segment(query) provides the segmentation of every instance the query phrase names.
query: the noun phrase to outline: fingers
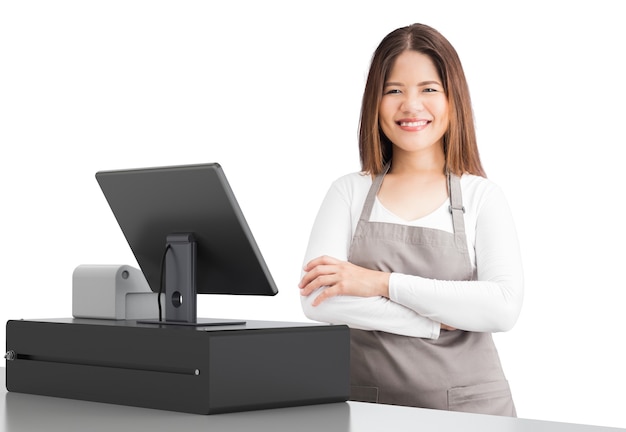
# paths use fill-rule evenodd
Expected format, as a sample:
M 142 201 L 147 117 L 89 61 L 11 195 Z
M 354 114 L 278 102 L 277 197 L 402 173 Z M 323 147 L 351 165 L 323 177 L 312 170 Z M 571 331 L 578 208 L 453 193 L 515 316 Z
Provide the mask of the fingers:
M 307 263 L 304 268 L 304 271 L 307 272 L 311 271 L 315 267 L 320 265 L 335 264 L 339 263 L 340 261 L 334 258 L 329 256 L 323 255 L 312 260 Z
M 346 294 L 346 289 L 345 280 L 347 277 L 346 270 L 352 266 L 348 263 L 329 256 L 320 256 L 307 263 L 304 268 L 305 274 L 298 285 L 302 296 L 309 296 L 320 288 L 325 287 L 313 301 L 312 305 L 316 306 L 325 300 L 334 296 Z
M 339 295 L 339 294 L 335 288 L 336 287 L 329 287 L 325 289 L 314 299 L 313 303 L 312 301 L 312 306 L 317 306 L 325 300 L 329 298 L 334 296 Z
M 322 276 L 336 274 L 336 267 L 332 266 L 342 262 L 334 258 L 327 256 L 320 256 L 307 263 L 303 269 L 306 273 L 301 280 L 298 286 L 301 290 L 301 295 L 308 295 L 316 289 L 329 283 L 331 281 L 322 282 L 319 280 L 315 281 Z M 324 278 L 326 281 L 328 278 Z
M 336 271 L 333 266 L 323 265 L 318 265 L 304 275 L 298 286 L 299 286 L 302 295 L 308 295 L 320 287 L 334 284 L 336 281 Z

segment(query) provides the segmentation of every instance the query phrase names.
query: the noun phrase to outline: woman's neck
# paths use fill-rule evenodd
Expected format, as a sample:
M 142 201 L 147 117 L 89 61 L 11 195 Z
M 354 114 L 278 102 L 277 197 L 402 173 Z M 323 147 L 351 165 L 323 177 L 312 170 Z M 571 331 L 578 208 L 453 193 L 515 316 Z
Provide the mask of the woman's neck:
M 390 173 L 400 176 L 407 175 L 443 175 L 445 167 L 445 157 L 442 147 L 438 147 L 418 152 L 406 152 L 401 150 L 395 149 L 392 158 Z

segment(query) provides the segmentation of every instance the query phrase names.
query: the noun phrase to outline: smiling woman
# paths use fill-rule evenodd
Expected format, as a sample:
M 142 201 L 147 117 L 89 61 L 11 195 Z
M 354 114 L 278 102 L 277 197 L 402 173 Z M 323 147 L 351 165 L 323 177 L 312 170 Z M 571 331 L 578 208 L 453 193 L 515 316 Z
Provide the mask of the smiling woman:
M 421 23 L 394 30 L 383 39 L 373 56 L 363 98 L 359 147 L 362 171 L 342 176 L 331 185 L 315 220 L 306 254 L 300 289 L 304 313 L 313 320 L 351 326 L 351 370 L 352 400 L 508 416 L 517 414 L 491 333 L 510 330 L 518 319 L 523 297 L 523 274 L 515 225 L 506 200 L 498 185 L 486 179 L 478 153 L 468 88 L 457 52 L 438 31 Z

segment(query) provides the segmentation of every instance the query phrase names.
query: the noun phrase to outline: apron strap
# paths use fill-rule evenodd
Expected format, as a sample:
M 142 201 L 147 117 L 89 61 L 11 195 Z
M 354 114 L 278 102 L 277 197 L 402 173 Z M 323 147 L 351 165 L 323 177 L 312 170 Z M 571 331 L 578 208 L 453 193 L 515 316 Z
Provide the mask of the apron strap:
M 466 237 L 464 221 L 464 216 L 465 210 L 462 197 L 460 182 L 460 177 L 452 173 L 448 173 L 447 176 L 450 203 L 449 210 L 451 214 L 456 245 L 462 250 L 467 249 Z M 375 177 L 367 195 L 359 220 L 366 222 L 370 220 L 371 213 L 375 202 L 376 196 L 380 189 L 384 177 L 390 169 L 390 165 L 389 161 L 384 167 L 382 172 Z
M 384 176 L 386 175 L 390 167 L 389 161 L 384 167 L 382 172 L 375 177 L 367 195 L 360 217 L 359 221 L 369 221 L 373 207 L 375 202 L 376 196 L 382 184 Z
M 448 183 L 450 198 L 450 203 L 449 210 L 452 216 L 453 229 L 457 246 L 466 249 L 467 247 L 464 220 L 465 206 L 464 208 L 463 203 L 459 176 L 452 173 L 448 173 Z

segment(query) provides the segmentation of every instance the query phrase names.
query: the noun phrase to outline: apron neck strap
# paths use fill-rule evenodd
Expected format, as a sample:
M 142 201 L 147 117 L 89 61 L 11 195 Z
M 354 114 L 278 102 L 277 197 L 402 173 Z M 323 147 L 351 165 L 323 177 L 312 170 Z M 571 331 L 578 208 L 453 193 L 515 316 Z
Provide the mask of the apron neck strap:
M 383 171 L 376 176 L 373 180 L 372 184 L 370 188 L 363 208 L 360 216 L 360 220 L 369 221 L 376 197 L 379 191 L 383 181 L 384 176 L 386 175 L 390 168 L 390 161 L 383 167 Z
M 464 216 L 465 210 L 463 203 L 460 182 L 460 177 L 452 173 L 448 172 L 447 177 L 448 190 L 450 198 L 450 203 L 449 210 L 452 216 L 453 227 L 455 235 L 462 236 L 463 241 L 465 241 L 465 235 Z M 363 208 L 360 216 L 360 220 L 365 221 L 369 221 L 376 197 L 382 184 L 384 177 L 390 169 L 391 165 L 389 161 L 384 167 L 382 172 L 375 177 L 370 188 Z
M 450 198 L 450 203 L 449 210 L 452 216 L 453 228 L 456 237 L 462 235 L 463 243 L 465 240 L 465 233 L 464 216 L 465 210 L 463 203 L 460 182 L 460 177 L 452 173 L 448 172 L 447 176 L 448 178 L 448 186 Z

